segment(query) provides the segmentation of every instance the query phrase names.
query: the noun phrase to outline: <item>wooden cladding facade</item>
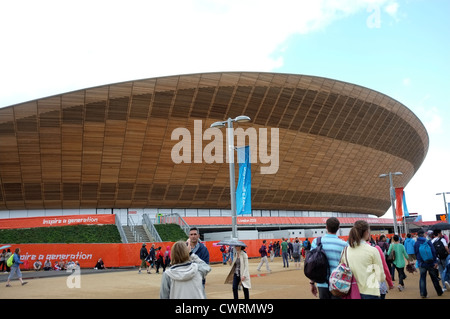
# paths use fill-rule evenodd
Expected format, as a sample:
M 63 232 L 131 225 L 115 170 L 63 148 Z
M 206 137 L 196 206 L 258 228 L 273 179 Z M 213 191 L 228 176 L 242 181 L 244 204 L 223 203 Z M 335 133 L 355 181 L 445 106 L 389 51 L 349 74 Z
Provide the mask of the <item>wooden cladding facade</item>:
M 170 150 L 179 140 L 171 140 L 171 134 L 175 128 L 187 128 L 194 137 L 194 120 L 202 120 L 202 129 L 206 130 L 211 123 L 240 115 L 248 115 L 252 122 L 238 125 L 243 128 L 267 128 L 270 136 L 270 128 L 279 128 L 279 168 L 276 174 L 260 174 L 261 162 L 252 164 L 252 209 L 306 210 L 352 212 L 383 215 L 390 206 L 388 181 L 378 178 L 378 174 L 400 170 L 405 174 L 395 181 L 401 186 L 405 186 L 423 162 L 428 150 L 428 135 L 423 125 L 409 109 L 397 101 L 383 94 L 357 85 L 319 77 L 290 74 L 239 72 L 226 72 L 170 76 L 113 84 L 66 93 L 0 109 L 0 209 L 85 208 L 136 208 L 140 207 L 179 208 L 228 208 L 230 204 L 228 163 L 173 163 Z

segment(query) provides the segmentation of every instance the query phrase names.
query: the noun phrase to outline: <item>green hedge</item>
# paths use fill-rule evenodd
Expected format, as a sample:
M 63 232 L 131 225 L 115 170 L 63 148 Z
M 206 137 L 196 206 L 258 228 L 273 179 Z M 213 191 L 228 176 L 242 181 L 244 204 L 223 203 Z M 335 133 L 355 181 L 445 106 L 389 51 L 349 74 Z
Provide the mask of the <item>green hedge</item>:
M 187 240 L 188 237 L 178 224 L 156 224 L 154 225 L 160 236 L 162 241 L 177 242 L 175 241 L 182 240 Z
M 0 243 L 5 244 L 45 243 L 121 243 L 120 235 L 116 225 L 75 225 L 73 226 L 48 227 L 21 229 L 6 229 L 0 230 Z

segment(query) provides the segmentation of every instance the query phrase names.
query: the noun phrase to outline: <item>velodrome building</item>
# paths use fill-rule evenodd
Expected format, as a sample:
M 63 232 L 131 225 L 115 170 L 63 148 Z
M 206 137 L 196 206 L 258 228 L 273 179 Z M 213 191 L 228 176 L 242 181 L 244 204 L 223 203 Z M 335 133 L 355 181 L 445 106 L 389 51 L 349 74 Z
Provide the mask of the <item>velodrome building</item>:
M 357 85 L 327 78 L 306 75 L 254 72 L 219 72 L 159 77 L 99 86 L 38 99 L 0 109 L 0 218 L 81 214 L 117 214 L 124 225 L 131 218 L 139 224 L 144 214 L 156 219 L 157 214 L 178 214 L 190 225 L 198 225 L 206 229 L 227 229 L 230 224 L 230 197 L 229 164 L 225 159 L 211 162 L 202 157 L 214 140 L 205 135 L 212 123 L 243 115 L 251 117 L 248 123 L 236 123 L 234 128 L 256 132 L 259 144 L 264 131 L 267 137 L 266 154 L 272 156 L 273 163 L 263 162 L 256 152 L 252 164 L 252 215 L 240 217 L 240 229 L 264 227 L 323 227 L 327 216 L 337 216 L 350 226 L 355 219 L 370 218 L 373 224 L 384 228 L 392 224 L 392 219 L 381 218 L 390 207 L 389 180 L 378 178 L 380 174 L 400 171 L 404 175 L 394 177 L 395 187 L 405 187 L 422 164 L 428 151 L 429 139 L 425 127 L 413 112 L 396 100 L 382 93 Z M 179 154 L 180 131 L 191 133 L 190 148 L 183 148 L 184 161 L 174 160 L 174 154 Z M 262 172 L 276 161 L 277 167 L 270 174 Z M 223 155 L 228 152 L 223 138 Z M 211 155 L 220 153 L 217 147 Z M 236 164 L 236 184 L 239 175 Z

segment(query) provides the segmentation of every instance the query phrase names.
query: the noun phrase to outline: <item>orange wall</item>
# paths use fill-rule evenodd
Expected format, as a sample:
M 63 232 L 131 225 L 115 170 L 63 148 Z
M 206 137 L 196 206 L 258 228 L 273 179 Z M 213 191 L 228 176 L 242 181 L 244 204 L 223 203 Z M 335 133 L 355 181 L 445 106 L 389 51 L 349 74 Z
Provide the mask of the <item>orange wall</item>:
M 78 225 L 82 224 L 87 225 L 115 224 L 115 214 L 99 214 L 97 215 L 76 215 L 54 216 L 26 217 L 20 218 L 16 218 L 0 219 L 0 229 L 13 229 L 24 228 L 47 227 L 67 226 L 72 225 Z
M 141 243 L 134 243 L 128 244 L 117 243 L 113 244 L 15 244 L 10 247 L 12 253 L 18 246 L 21 250 L 21 259 L 25 264 L 21 267 L 24 269 L 31 269 L 33 264 L 36 259 L 40 259 L 43 263 L 46 259 L 50 259 L 53 265 L 55 261 L 72 259 L 79 262 L 82 268 L 93 268 L 99 258 L 102 258 L 106 267 L 123 267 L 136 266 L 140 265 L 139 253 L 142 245 Z M 222 254 L 219 246 L 214 246 L 219 241 L 204 242 L 210 254 L 210 263 L 222 262 Z M 249 257 L 259 257 L 259 249 L 262 244 L 262 239 L 256 240 L 243 240 L 247 245 L 246 251 Z M 174 242 L 163 242 L 161 243 L 155 243 L 155 247 L 161 247 L 164 253 L 167 246 L 172 246 Z M 281 239 L 269 239 L 266 245 L 270 242 L 281 241 Z M 147 243 L 147 249 L 150 249 L 152 243 Z M 347 237 L 341 237 L 342 239 L 347 240 Z M 298 238 L 303 241 L 305 238 Z
M 21 250 L 21 259 L 25 264 L 20 267 L 23 269 L 32 269 L 32 265 L 36 259 L 40 259 L 43 263 L 48 257 L 51 260 L 53 265 L 55 261 L 72 259 L 79 262 L 82 268 L 93 268 L 99 258 L 102 258 L 106 267 L 122 267 L 139 266 L 140 262 L 139 255 L 142 244 L 138 243 L 124 244 L 118 242 L 113 244 L 14 244 L 9 248 L 13 252 L 18 246 Z M 214 245 L 219 241 L 202 242 L 206 245 L 210 254 L 210 263 L 222 262 L 222 254 L 219 246 Z M 243 240 L 247 245 L 246 252 L 250 258 L 260 257 L 259 250 L 262 244 L 262 238 L 255 240 Z M 155 242 L 155 248 L 161 247 L 162 252 L 166 252 L 167 246 L 172 246 L 174 242 Z M 267 239 L 266 247 L 271 242 L 281 241 L 281 239 Z M 340 236 L 341 239 L 347 241 L 348 236 Z M 152 243 L 147 243 L 147 249 L 150 249 Z M 302 242 L 306 238 L 298 238 Z M 392 237 L 392 234 L 388 234 L 387 237 Z M 310 242 L 314 239 L 310 237 Z

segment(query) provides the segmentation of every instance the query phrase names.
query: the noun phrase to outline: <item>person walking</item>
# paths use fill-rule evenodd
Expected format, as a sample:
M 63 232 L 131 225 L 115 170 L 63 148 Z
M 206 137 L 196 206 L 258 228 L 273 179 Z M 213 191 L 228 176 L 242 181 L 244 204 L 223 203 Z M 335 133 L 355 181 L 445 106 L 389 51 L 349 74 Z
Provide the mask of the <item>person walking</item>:
M 428 296 L 426 285 L 426 279 L 427 273 L 429 274 L 433 284 L 438 296 L 442 296 L 443 291 L 440 285 L 438 275 L 438 268 L 436 252 L 434 247 L 429 240 L 425 237 L 425 232 L 422 230 L 418 230 L 418 237 L 414 247 L 420 274 L 419 284 L 420 294 L 422 298 L 427 298 Z M 430 257 L 426 256 L 430 253 Z M 428 244 L 429 248 L 426 246 Z
M 258 266 L 257 267 L 257 271 L 260 271 L 263 264 L 264 262 L 266 265 L 266 270 L 271 273 L 271 269 L 270 269 L 268 260 L 267 255 L 266 240 L 263 240 L 263 243 L 259 250 L 259 252 L 261 256 L 261 260 Z
M 404 242 L 404 245 L 407 253 L 409 257 L 408 260 L 410 263 L 415 262 L 416 259 L 414 249 L 415 241 L 410 233 L 409 234 L 408 232 L 407 237 Z
M 0 270 L 1 272 L 5 272 L 6 261 L 5 259 L 6 251 L 4 248 L 2 252 L 0 255 L 0 262 L 1 268 Z
M 153 269 L 155 264 L 155 256 L 156 258 L 155 251 L 155 244 L 152 244 L 150 249 L 149 250 L 148 255 L 145 261 L 149 263 L 148 271 L 149 275 L 151 273 L 151 269 Z
M 7 265 L 7 261 L 12 254 L 10 250 L 10 248 L 8 248 L 5 254 L 5 258 L 6 272 L 9 273 L 10 271 L 10 267 Z
M 273 262 L 275 255 L 274 245 L 273 244 L 271 240 L 268 247 L 268 252 L 270 255 L 270 261 Z
M 331 274 L 331 271 L 336 268 L 339 264 L 342 252 L 347 245 L 348 244 L 337 236 L 337 232 L 340 226 L 340 221 L 336 217 L 332 217 L 327 219 L 326 223 L 326 227 L 327 233 L 321 239 L 322 248 L 327 258 L 329 265 L 329 274 Z M 332 295 L 329 290 L 328 280 L 324 283 L 315 283 L 312 281 L 310 281 L 310 288 L 313 295 L 317 297 L 317 291 L 319 294 L 319 299 L 341 299 Z M 311 250 L 317 249 L 317 238 L 315 238 L 311 245 Z
M 282 237 L 281 248 L 283 264 L 283 268 L 289 268 L 288 250 L 288 246 L 287 239 L 283 238 Z
M 310 243 L 309 238 L 305 238 L 305 240 L 303 242 L 303 247 L 305 251 L 305 257 L 308 254 L 311 249 L 311 241 Z
M 164 254 L 162 252 L 161 247 L 158 247 L 156 250 L 156 255 L 155 259 L 156 259 L 155 263 L 156 267 L 156 274 L 159 274 L 159 270 L 161 266 L 163 268 L 163 272 L 165 272 Z
M 447 291 L 446 284 L 445 276 L 446 274 L 444 272 L 446 268 L 446 259 L 449 254 L 449 250 L 447 241 L 446 240 L 443 236 L 441 230 L 437 229 L 433 232 L 434 237 L 431 241 L 436 251 L 438 268 L 440 276 L 442 281 L 443 291 Z
M 28 283 L 22 280 L 22 275 L 20 269 L 20 265 L 24 263 L 20 260 L 20 248 L 16 248 L 14 253 L 12 266 L 10 268 L 10 273 L 8 277 L 6 287 L 11 287 L 10 281 L 13 279 L 14 275 L 16 275 L 21 283 L 22 286 Z
M 185 241 L 178 241 L 173 246 L 171 250 L 171 265 L 163 274 L 161 279 L 160 294 L 160 299 L 206 299 L 206 295 L 202 283 L 203 278 L 211 271 L 211 267 L 207 264 L 195 254 L 190 254 L 190 251 Z
M 365 220 L 357 220 L 349 233 L 347 255 L 348 265 L 356 279 L 361 296 L 361 299 L 380 299 L 380 283 L 386 281 L 383 269 L 383 265 L 378 250 L 367 243 L 370 235 L 370 226 Z
M 386 295 L 389 292 L 387 291 L 394 288 L 394 287 L 391 276 L 390 268 L 388 266 L 386 261 L 385 254 L 382 249 L 377 243 L 374 247 L 379 251 L 380 256 L 383 266 L 383 270 L 385 275 L 386 281 L 380 283 L 380 299 L 384 300 Z
M 293 245 L 293 251 L 292 255 L 294 262 L 294 264 L 296 269 L 300 269 L 301 262 L 300 264 L 301 256 L 301 244 L 298 238 L 295 238 Z
M 235 246 L 234 253 L 233 263 L 230 271 L 225 281 L 226 284 L 232 284 L 232 288 L 233 294 L 234 299 L 238 299 L 238 290 L 239 284 L 241 284 L 245 299 L 249 299 L 249 289 L 251 288 L 251 284 L 249 271 L 248 258 L 247 254 L 245 251 L 245 246 Z
M 220 248 L 220 250 L 222 254 L 222 264 L 225 265 L 226 265 L 228 259 L 228 255 L 227 248 L 225 245 L 221 245 Z
M 399 243 L 399 236 L 394 234 L 393 238 L 393 242 L 390 246 L 388 252 L 388 256 L 394 249 L 395 255 L 395 259 L 393 260 L 393 264 L 398 273 L 399 281 L 399 283 L 398 288 L 400 292 L 404 290 L 404 279 L 406 279 L 406 276 L 404 270 L 406 264 L 404 259 L 409 260 L 409 256 L 406 251 L 405 246 Z
M 144 242 L 140 250 L 140 258 L 141 262 L 138 273 L 140 274 L 141 272 L 142 267 L 144 267 L 147 271 L 148 274 L 149 272 L 149 268 L 148 270 L 146 258 L 148 257 L 148 252 L 146 248 L 146 244 Z

